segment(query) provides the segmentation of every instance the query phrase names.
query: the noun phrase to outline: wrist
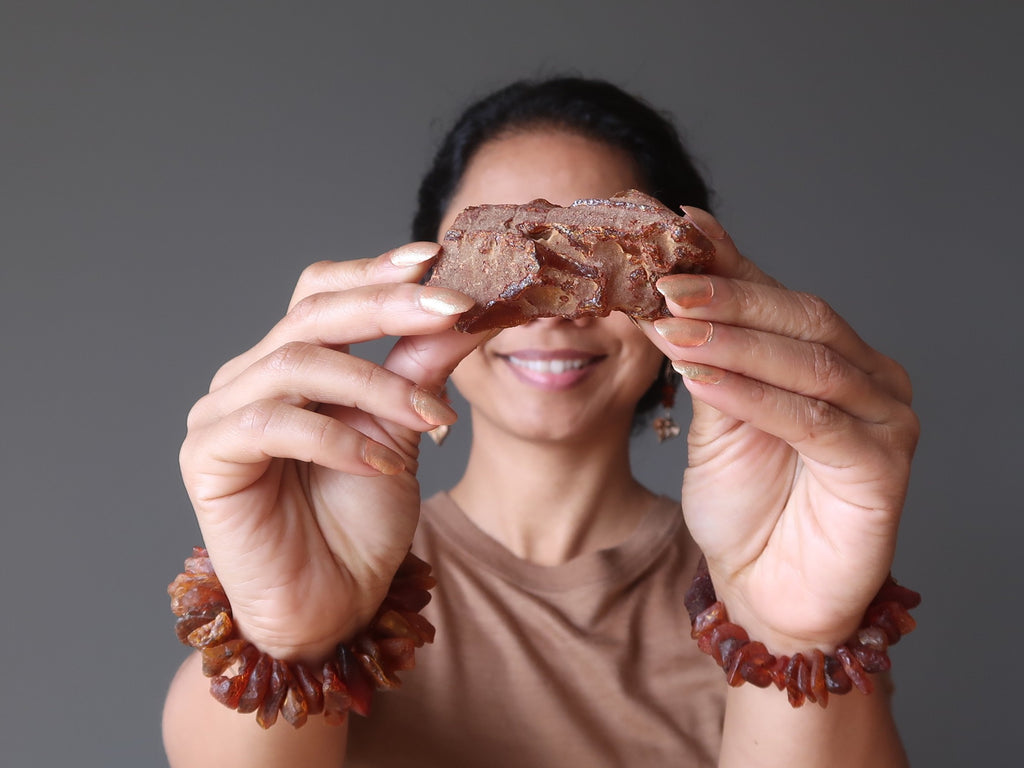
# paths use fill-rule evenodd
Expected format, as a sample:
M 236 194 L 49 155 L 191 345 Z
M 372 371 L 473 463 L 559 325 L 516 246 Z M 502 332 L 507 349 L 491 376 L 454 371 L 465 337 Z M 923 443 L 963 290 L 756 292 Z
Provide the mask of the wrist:
M 256 712 L 256 720 L 266 729 L 281 715 L 296 728 L 302 726 L 309 715 L 322 713 L 330 724 L 342 723 L 350 710 L 367 716 L 372 692 L 377 688 L 396 688 L 401 684 L 396 672 L 414 667 L 414 649 L 434 640 L 434 627 L 418 613 L 430 600 L 429 590 L 434 584 L 429 565 L 409 553 L 397 571 L 388 592 L 370 622 L 347 641 L 338 643 L 313 663 L 298 659 L 312 653 L 324 644 L 315 642 L 301 652 L 295 644 L 287 646 L 288 658 L 276 657 L 255 645 L 235 626 L 229 602 L 204 548 L 195 547 L 191 558 L 185 560 L 185 570 L 168 587 L 179 640 L 201 652 L 203 674 L 211 680 L 211 694 L 224 705 L 243 713 Z
M 891 665 L 886 649 L 917 626 L 907 611 L 920 603 L 920 595 L 897 584 L 890 575 L 877 593 L 851 636 L 828 651 L 818 647 L 808 647 L 788 653 L 772 650 L 759 638 L 753 639 L 746 629 L 732 620 L 723 602 L 719 601 L 705 559 L 701 558 L 693 583 L 685 598 L 692 625 L 691 634 L 702 651 L 712 656 L 725 671 L 728 683 L 733 687 L 749 682 L 758 687 L 773 685 L 787 692 L 791 706 L 800 707 L 806 699 L 826 707 L 830 694 L 844 694 L 855 688 L 866 694 L 874 690 L 869 674 L 887 671 Z M 783 633 L 782 642 L 790 649 L 803 640 Z

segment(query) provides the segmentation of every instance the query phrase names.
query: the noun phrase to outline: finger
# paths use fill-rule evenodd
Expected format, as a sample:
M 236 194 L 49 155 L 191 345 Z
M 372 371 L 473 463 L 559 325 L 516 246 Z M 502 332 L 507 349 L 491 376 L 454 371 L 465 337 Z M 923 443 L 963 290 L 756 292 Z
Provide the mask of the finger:
M 276 400 L 301 408 L 313 403 L 343 405 L 385 418 L 414 430 L 423 430 L 454 422 L 457 417 L 454 411 L 437 396 L 401 377 L 367 360 L 327 348 L 303 342 L 289 342 L 253 364 L 227 385 L 216 390 L 200 400 L 189 414 L 189 427 L 194 428 L 219 418 L 251 402 L 262 400 Z
M 343 291 L 362 286 L 400 282 L 419 282 L 440 250 L 439 244 L 428 242 L 416 242 L 399 247 L 373 258 L 338 261 L 322 261 L 310 265 L 301 274 L 289 304 L 289 309 L 307 297 L 319 293 Z
M 817 296 L 759 283 L 706 275 L 676 275 L 661 279 L 657 285 L 673 315 L 744 327 L 823 345 L 833 350 L 854 366 L 877 379 L 901 402 L 909 403 L 913 397 L 909 379 L 902 367 L 867 344 L 829 304 Z
M 723 226 L 709 213 L 701 209 L 690 206 L 683 206 L 682 209 L 687 217 L 706 235 L 713 241 L 715 248 L 715 257 L 707 267 L 707 271 L 718 275 L 772 285 L 781 286 L 779 282 L 765 273 L 751 261 L 742 255 Z
M 385 367 L 410 380 L 435 392 L 440 391 L 452 372 L 465 357 L 476 348 L 498 334 L 500 329 L 474 334 L 469 334 L 452 330 L 428 336 L 406 336 L 399 340 L 383 363 Z
M 250 486 L 265 470 L 270 461 L 276 458 L 310 462 L 339 471 L 360 476 L 393 475 L 405 470 L 405 460 L 398 454 L 339 421 L 318 413 L 275 400 L 263 400 L 249 404 L 201 429 L 190 431 L 182 448 L 182 470 L 191 493 L 196 501 L 208 501 L 230 495 Z
M 819 479 L 828 484 L 833 481 L 842 485 L 844 497 L 867 509 L 893 509 L 906 488 L 877 483 L 878 476 L 891 476 L 895 466 L 909 462 L 917 437 L 916 418 L 908 406 L 900 406 L 901 412 L 884 425 L 868 423 L 827 402 L 797 394 L 736 373 L 704 365 L 681 362 L 672 365 L 683 377 L 685 386 L 694 398 L 720 414 L 748 424 L 787 443 L 800 453 Z
M 829 403 L 858 418 L 877 423 L 887 423 L 898 403 L 883 387 L 829 346 L 747 328 L 687 318 L 666 318 L 654 321 L 654 328 L 668 345 L 661 350 L 673 361 L 710 365 L 762 381 L 775 387 Z
M 434 333 L 452 327 L 458 315 L 475 305 L 472 299 L 454 290 L 401 283 L 363 286 L 340 292 L 313 294 L 300 301 L 255 347 L 226 364 L 214 378 L 211 389 L 219 388 L 261 358 L 287 343 L 295 341 L 340 348 L 353 344 L 383 337 Z

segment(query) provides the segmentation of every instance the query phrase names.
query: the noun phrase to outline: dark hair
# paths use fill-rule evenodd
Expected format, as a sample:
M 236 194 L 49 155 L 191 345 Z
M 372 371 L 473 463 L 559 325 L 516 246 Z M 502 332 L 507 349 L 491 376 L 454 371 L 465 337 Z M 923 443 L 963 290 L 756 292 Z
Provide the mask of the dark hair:
M 549 126 L 574 132 L 624 150 L 634 161 L 646 191 L 674 211 L 684 204 L 711 210 L 711 194 L 707 184 L 697 169 L 671 120 L 640 99 L 605 81 L 575 77 L 558 77 L 537 81 L 517 81 L 471 104 L 462 114 L 444 138 L 419 188 L 417 209 L 412 224 L 413 240 L 435 241 L 445 212 L 475 152 L 485 143 L 511 131 L 541 126 Z M 638 402 L 637 413 L 640 418 L 659 404 L 663 396 L 663 375 Z

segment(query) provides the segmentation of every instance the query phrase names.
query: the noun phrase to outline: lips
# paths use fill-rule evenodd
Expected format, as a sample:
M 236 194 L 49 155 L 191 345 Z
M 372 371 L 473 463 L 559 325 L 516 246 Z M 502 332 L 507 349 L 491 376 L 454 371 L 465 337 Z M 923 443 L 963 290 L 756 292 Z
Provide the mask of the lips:
M 578 350 L 565 349 L 559 350 L 539 350 L 531 349 L 496 355 L 506 363 L 511 371 L 519 380 L 532 386 L 550 390 L 563 390 L 574 386 L 588 377 L 595 365 L 606 357 L 602 355 L 596 355 Z

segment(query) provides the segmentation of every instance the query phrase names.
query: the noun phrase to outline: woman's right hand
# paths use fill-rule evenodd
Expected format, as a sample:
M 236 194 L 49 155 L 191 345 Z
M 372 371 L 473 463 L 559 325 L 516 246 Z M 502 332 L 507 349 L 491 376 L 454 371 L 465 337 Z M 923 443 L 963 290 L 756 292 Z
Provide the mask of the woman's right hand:
M 219 369 L 208 393 L 192 408 L 180 457 L 183 477 L 216 571 L 226 591 L 240 632 L 263 651 L 284 658 L 319 662 L 372 618 L 411 542 L 418 518 L 421 495 L 415 473 L 421 433 L 457 417 L 438 395 L 451 371 L 482 339 L 451 330 L 458 315 L 473 305 L 462 293 L 417 284 L 439 247 L 431 243 L 413 243 L 373 259 L 316 263 L 303 272 L 285 317 L 255 346 Z M 385 336 L 401 336 L 381 366 L 349 353 L 350 345 Z

